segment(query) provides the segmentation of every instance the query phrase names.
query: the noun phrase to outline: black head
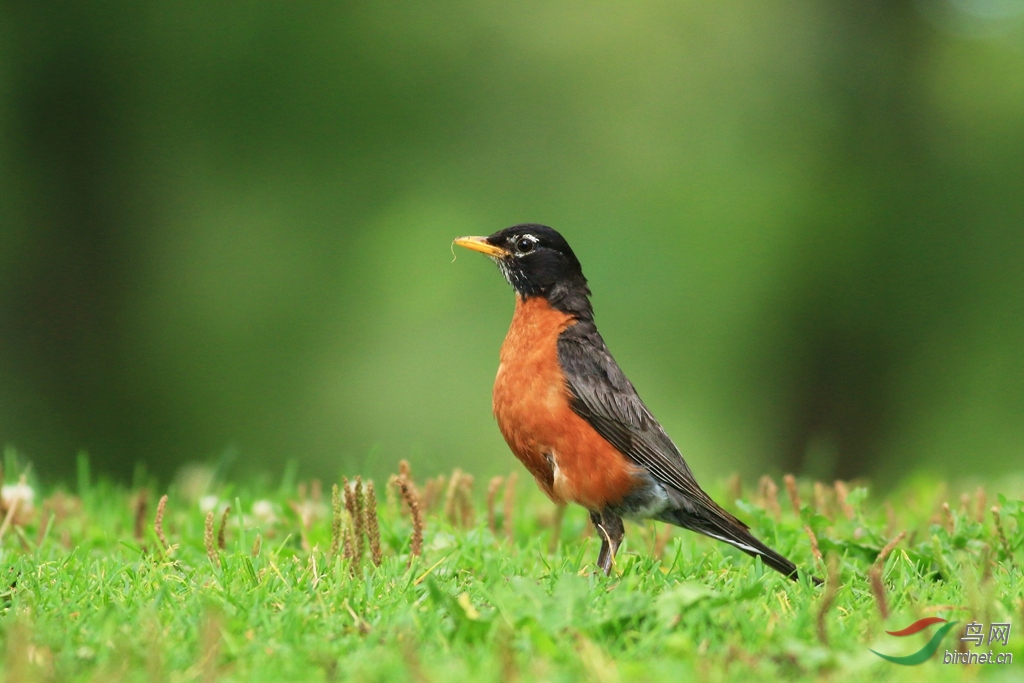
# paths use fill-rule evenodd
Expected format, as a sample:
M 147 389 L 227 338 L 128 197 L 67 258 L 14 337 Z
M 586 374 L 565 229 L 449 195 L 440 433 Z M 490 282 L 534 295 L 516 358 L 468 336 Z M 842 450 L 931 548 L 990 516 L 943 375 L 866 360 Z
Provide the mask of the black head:
M 494 260 L 510 285 L 524 298 L 543 296 L 556 308 L 578 315 L 590 315 L 589 290 L 578 259 L 564 238 L 552 228 L 536 224 L 521 224 L 504 229 L 487 237 L 463 237 L 455 240 L 455 244 L 486 254 Z

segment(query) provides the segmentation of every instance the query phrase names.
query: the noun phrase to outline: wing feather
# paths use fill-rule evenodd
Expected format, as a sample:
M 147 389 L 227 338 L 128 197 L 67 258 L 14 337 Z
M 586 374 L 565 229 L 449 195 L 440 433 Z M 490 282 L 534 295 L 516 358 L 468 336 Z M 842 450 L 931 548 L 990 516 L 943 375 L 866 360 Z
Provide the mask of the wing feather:
M 692 498 L 694 502 L 712 502 L 700 487 L 678 449 L 642 401 L 632 384 L 618 366 L 592 322 L 581 321 L 563 331 L 558 341 L 559 358 L 573 398 L 573 410 L 591 424 L 598 433 L 634 462 L 646 468 L 659 482 Z

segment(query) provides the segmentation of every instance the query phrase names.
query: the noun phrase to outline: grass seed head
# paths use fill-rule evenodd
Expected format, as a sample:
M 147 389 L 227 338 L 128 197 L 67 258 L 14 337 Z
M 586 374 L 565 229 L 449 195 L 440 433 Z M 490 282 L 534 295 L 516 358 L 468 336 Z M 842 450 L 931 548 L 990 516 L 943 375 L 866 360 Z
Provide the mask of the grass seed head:
M 447 478 L 443 475 L 439 475 L 435 477 L 427 480 L 422 497 L 423 510 L 425 514 L 433 510 L 441 500 L 442 494 L 446 490 Z
M 381 539 L 380 536 L 377 503 L 373 481 L 369 479 L 366 483 L 365 492 L 364 510 L 366 521 L 366 532 L 369 543 L 371 556 L 371 560 L 375 566 L 380 566 L 382 559 Z
M 461 479 L 463 475 L 461 469 L 455 468 L 450 476 L 445 498 L 444 511 L 444 515 L 453 526 L 456 526 L 458 522 L 458 496 L 460 491 Z
M 336 557 L 341 545 L 342 521 L 341 517 L 342 507 L 342 502 L 340 490 L 337 484 L 332 485 L 332 525 L 331 544 L 329 554 L 331 558 Z
M 947 532 L 951 534 L 954 532 L 955 522 L 948 502 L 943 502 L 941 506 L 942 520 L 943 526 Z
M 819 641 L 828 646 L 827 622 L 826 617 L 834 602 L 840 585 L 840 567 L 839 558 L 834 552 L 830 552 L 827 563 L 827 571 L 824 591 L 820 600 L 817 616 L 817 630 Z
M 817 538 L 810 526 L 805 526 L 804 529 L 810 540 L 812 555 L 819 564 L 822 562 L 822 556 L 818 544 Z
M 777 522 L 780 518 L 781 512 L 777 497 L 778 487 L 770 476 L 766 474 L 761 477 L 759 484 L 759 492 L 764 509 L 770 512 L 773 517 Z
M 154 524 L 154 529 L 164 551 L 169 551 L 170 547 L 166 538 L 163 527 L 163 520 L 168 500 L 168 496 L 165 494 L 160 499 L 158 503 Z
M 211 509 L 206 516 L 204 526 L 204 543 L 209 560 L 215 565 L 220 566 L 220 561 L 216 549 L 214 535 L 214 513 Z
M 225 506 L 221 516 L 220 524 L 217 536 L 217 547 L 223 551 L 226 547 L 226 530 L 229 514 L 231 509 L 230 506 Z
M 363 485 L 361 476 L 357 476 L 352 486 L 353 507 L 355 511 L 353 518 L 354 549 L 356 562 L 361 563 L 364 552 L 364 538 L 366 530 Z
M 343 476 L 342 482 L 341 493 L 346 514 L 340 523 L 343 557 L 348 561 L 353 572 L 356 558 L 356 541 L 354 535 L 354 521 L 356 513 L 356 504 L 348 478 Z
M 855 515 L 855 510 L 849 503 L 847 499 L 849 494 L 848 488 L 844 482 L 837 479 L 834 483 L 834 487 L 836 495 L 836 499 L 840 509 L 848 520 L 853 520 Z
M 404 506 L 404 500 L 400 505 L 400 491 L 397 481 L 399 476 L 395 474 L 391 474 L 388 478 L 385 487 L 385 502 L 388 512 L 393 515 L 401 513 L 403 515 L 407 514 L 407 510 Z
M 832 518 L 827 493 L 827 489 L 823 483 L 819 481 L 815 481 L 813 485 L 813 494 L 815 511 L 831 520 Z
M 876 558 L 874 565 L 875 567 L 882 568 L 887 558 L 892 551 L 907 535 L 907 531 L 902 531 L 889 541 L 882 549 Z
M 409 507 L 413 527 L 413 531 L 410 546 L 410 564 L 413 557 L 421 555 L 422 549 L 424 525 L 418 496 L 410 481 L 405 476 L 401 476 L 397 480 L 401 495 L 403 499 Z
M 983 522 L 986 505 L 986 491 L 984 486 L 978 486 L 975 493 L 975 521 L 979 523 Z
M 786 474 L 784 477 L 784 483 L 792 506 L 795 514 L 798 516 L 800 515 L 800 509 L 801 505 L 797 485 L 795 478 L 792 474 Z
M 884 584 L 882 580 L 882 570 L 880 566 L 876 564 L 869 570 L 868 575 L 872 593 L 874 597 L 876 605 L 883 620 L 888 619 L 889 613 Z

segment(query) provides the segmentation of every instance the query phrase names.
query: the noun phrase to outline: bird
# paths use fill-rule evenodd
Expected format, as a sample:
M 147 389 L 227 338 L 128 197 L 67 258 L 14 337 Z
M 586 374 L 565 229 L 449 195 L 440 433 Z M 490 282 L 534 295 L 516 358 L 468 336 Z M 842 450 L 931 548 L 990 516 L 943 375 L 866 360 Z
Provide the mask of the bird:
M 717 504 L 699 485 L 686 461 L 612 356 L 596 326 L 589 287 L 579 260 L 563 236 L 551 227 L 538 224 L 518 224 L 486 236 L 456 237 L 453 244 L 491 257 L 516 294 L 513 317 L 500 351 L 491 404 L 500 432 L 513 452 L 535 479 L 541 490 L 556 504 L 576 503 L 586 509 L 602 540 L 596 565 L 609 576 L 625 533 L 623 519 L 638 521 L 651 519 L 694 531 L 734 546 L 791 579 L 798 580 L 798 570 L 794 563 L 756 538 L 747 525 Z

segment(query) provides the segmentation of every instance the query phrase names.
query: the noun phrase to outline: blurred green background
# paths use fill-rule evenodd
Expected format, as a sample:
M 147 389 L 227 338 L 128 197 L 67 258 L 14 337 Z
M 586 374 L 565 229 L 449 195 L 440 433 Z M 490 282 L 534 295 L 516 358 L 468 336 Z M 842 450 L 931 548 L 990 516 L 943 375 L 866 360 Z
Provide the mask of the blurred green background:
M 791 471 L 822 477 L 868 476 L 885 485 L 912 470 L 983 476 L 1021 470 L 1024 450 L 1024 0 L 812 2 L 234 3 L 155 2 L 35 3 L 6 0 L 0 11 L 0 440 L 17 448 L 46 480 L 68 477 L 78 449 L 88 449 L 95 468 L 126 478 L 138 461 L 165 478 L 185 462 L 236 454 L 234 473 L 276 472 L 291 458 L 309 475 L 388 472 L 404 456 L 424 475 L 458 466 L 482 475 L 518 468 L 490 417 L 490 388 L 514 298 L 492 264 L 466 251 L 453 263 L 450 239 L 523 222 L 545 222 L 567 235 L 591 281 L 599 324 L 611 350 L 701 477 Z

